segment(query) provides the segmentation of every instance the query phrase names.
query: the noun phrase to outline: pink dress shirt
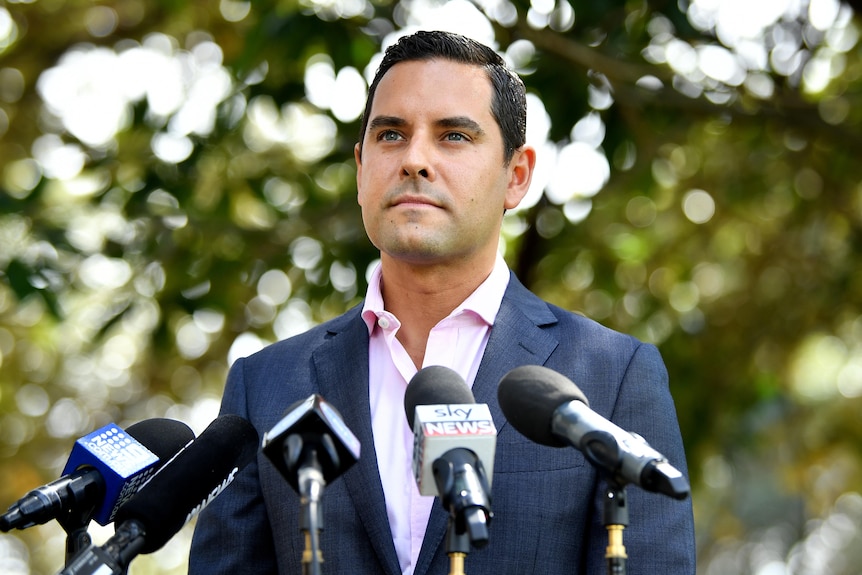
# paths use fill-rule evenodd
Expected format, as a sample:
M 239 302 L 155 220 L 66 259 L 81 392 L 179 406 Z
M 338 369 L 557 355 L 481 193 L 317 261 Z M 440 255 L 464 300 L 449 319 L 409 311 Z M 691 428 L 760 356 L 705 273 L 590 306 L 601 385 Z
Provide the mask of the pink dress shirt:
M 395 316 L 385 310 L 380 288 L 381 270 L 379 264 L 371 275 L 362 315 L 369 329 L 369 392 L 374 442 L 393 540 L 403 575 L 412 575 L 418 558 L 432 506 L 436 498 L 419 495 L 412 471 L 413 432 L 408 425 L 403 403 L 406 386 L 418 370 L 396 337 L 401 322 Z M 491 274 L 466 300 L 431 330 L 425 353 L 423 366 L 440 365 L 455 369 L 471 388 L 509 280 L 509 269 L 499 253 Z

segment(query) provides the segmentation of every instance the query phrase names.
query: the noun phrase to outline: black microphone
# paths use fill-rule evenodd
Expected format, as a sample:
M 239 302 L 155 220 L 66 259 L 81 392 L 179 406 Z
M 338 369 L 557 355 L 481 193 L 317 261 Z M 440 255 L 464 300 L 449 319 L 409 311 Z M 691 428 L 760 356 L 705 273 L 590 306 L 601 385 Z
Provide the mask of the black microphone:
M 471 391 L 458 373 L 444 366 L 428 366 L 418 371 L 406 388 L 404 402 L 407 419 L 414 433 L 413 471 L 421 495 L 437 495 L 453 521 L 456 535 L 467 534 L 472 544 L 478 547 L 485 545 L 489 540 L 488 526 L 493 515 L 491 508 L 491 484 L 496 442 L 496 431 L 487 404 L 476 404 Z
M 0 518 L 0 530 L 24 529 L 56 519 L 62 522 L 84 526 L 93 518 L 103 526 L 111 522 L 116 511 L 156 470 L 194 438 L 192 430 L 185 423 L 169 419 L 155 418 L 133 424 L 125 432 L 115 424 L 110 424 L 91 433 L 76 442 L 61 478 L 30 491 L 10 507 Z
M 573 382 L 558 372 L 542 366 L 522 366 L 512 370 L 503 377 L 498 386 L 498 399 L 505 416 L 519 432 L 536 443 L 554 447 L 572 446 L 582 451 L 589 461 L 621 486 L 632 483 L 648 491 L 661 493 L 677 499 L 685 499 L 689 493 L 689 485 L 686 478 L 640 436 L 626 431 L 590 409 L 586 397 Z
M 320 478 L 326 485 L 346 471 L 356 462 L 360 454 L 360 442 L 344 423 L 339 412 L 319 395 L 313 394 L 306 399 L 296 402 L 287 409 L 284 416 L 272 429 L 265 433 L 262 442 L 262 450 L 297 493 L 302 494 L 306 480 L 313 480 L 307 474 L 310 467 L 319 467 Z
M 320 575 L 323 560 L 319 539 L 319 531 L 323 529 L 322 499 L 325 487 L 354 464 L 360 455 L 360 444 L 358 440 L 345 424 L 339 412 L 319 395 L 313 394 L 306 399 L 298 401 L 289 407 L 280 421 L 264 435 L 261 449 L 292 487 L 300 496 L 301 511 L 299 528 L 305 535 L 306 549 L 302 556 L 303 572 L 309 575 Z
M 117 527 L 114 535 L 101 547 L 92 546 L 82 552 L 61 571 L 60 575 L 123 575 L 133 558 L 140 554 L 152 553 L 160 548 L 207 505 L 230 485 L 239 471 L 253 459 L 257 450 L 258 436 L 253 426 L 247 420 L 235 415 L 222 415 L 217 418 L 194 440 L 165 465 L 126 503 L 117 512 L 115 522 Z

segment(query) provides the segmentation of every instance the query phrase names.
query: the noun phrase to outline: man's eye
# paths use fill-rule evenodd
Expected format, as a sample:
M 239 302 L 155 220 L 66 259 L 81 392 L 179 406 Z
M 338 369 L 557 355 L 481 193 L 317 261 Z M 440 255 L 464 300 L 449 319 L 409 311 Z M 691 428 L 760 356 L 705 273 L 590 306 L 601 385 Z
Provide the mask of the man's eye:
M 466 141 L 467 137 L 462 133 L 455 132 L 451 132 L 446 134 L 445 139 L 448 141 Z
M 400 138 L 400 134 L 392 130 L 383 130 L 378 136 L 378 140 L 383 141 L 396 141 Z

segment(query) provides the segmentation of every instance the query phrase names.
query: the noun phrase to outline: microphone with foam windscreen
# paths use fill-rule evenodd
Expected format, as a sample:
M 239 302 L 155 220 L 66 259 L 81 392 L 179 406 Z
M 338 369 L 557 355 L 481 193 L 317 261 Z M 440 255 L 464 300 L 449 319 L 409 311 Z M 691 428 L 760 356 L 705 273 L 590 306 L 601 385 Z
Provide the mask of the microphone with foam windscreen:
M 404 401 L 407 420 L 414 432 L 413 472 L 421 495 L 438 495 L 453 521 L 456 535 L 466 534 L 474 546 L 481 547 L 488 542 L 488 525 L 493 515 L 491 508 L 491 487 L 496 441 L 496 430 L 487 405 L 476 404 L 472 393 L 458 373 L 444 366 L 428 366 L 418 371 L 406 388 Z
M 626 431 L 590 409 L 586 397 L 574 383 L 563 375 L 547 367 L 532 365 L 515 368 L 504 376 L 498 385 L 498 400 L 505 416 L 519 432 L 536 443 L 554 447 L 572 446 L 580 450 L 593 465 L 621 486 L 634 484 L 648 491 L 660 493 L 679 499 L 685 499 L 689 493 L 689 485 L 686 478 L 640 436 Z
M 220 415 L 204 431 L 166 464 L 127 502 L 118 510 L 115 520 L 117 527 L 114 535 L 101 547 L 92 546 L 82 552 L 60 573 L 64 575 L 120 575 L 124 573 L 132 559 L 140 554 L 152 553 L 160 548 L 207 505 L 230 485 L 239 471 L 253 459 L 257 450 L 258 436 L 253 426 L 243 418 L 233 415 Z
M 186 424 L 175 420 L 156 418 L 142 421 L 131 426 L 125 431 L 113 423 L 92 432 L 75 443 L 61 478 L 30 491 L 10 507 L 0 518 L 0 530 L 24 529 L 56 519 L 62 524 L 66 522 L 86 525 L 92 518 L 102 525 L 110 524 L 118 508 L 163 464 L 195 437 Z

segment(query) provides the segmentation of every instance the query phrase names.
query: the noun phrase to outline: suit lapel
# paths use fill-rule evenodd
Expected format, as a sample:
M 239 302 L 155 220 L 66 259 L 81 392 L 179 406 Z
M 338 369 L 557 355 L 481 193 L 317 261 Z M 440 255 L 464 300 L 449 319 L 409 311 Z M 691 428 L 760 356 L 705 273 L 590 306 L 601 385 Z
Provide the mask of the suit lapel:
M 498 431 L 507 424 L 497 399 L 497 390 L 499 382 L 510 370 L 523 365 L 543 365 L 559 344 L 558 340 L 541 327 L 557 322 L 556 318 L 549 310 L 547 304 L 526 289 L 512 274 L 498 313 L 472 389 L 476 402 L 488 404 L 492 416 Z
M 367 532 L 377 555 L 387 574 L 398 575 L 400 570 L 390 530 L 379 473 L 372 432 L 368 384 L 368 329 L 359 313 L 360 307 L 345 317 L 343 322 L 334 326 L 329 340 L 312 353 L 321 395 L 341 413 L 345 423 L 361 443 L 360 456 L 356 464 L 337 481 L 343 481 L 353 501 L 355 510 Z
M 558 345 L 559 341 L 540 327 L 557 322 L 545 302 L 527 290 L 514 275 L 510 273 L 510 280 L 494 324 L 472 388 L 476 403 L 487 404 L 498 432 L 507 424 L 497 398 L 498 383 L 510 370 L 523 365 L 542 365 Z M 439 502 L 439 498 L 435 498 L 425 537 L 414 575 L 426 575 L 432 560 L 440 546 L 445 544 L 448 521 L 448 513 Z M 489 531 L 493 538 L 493 522 Z

